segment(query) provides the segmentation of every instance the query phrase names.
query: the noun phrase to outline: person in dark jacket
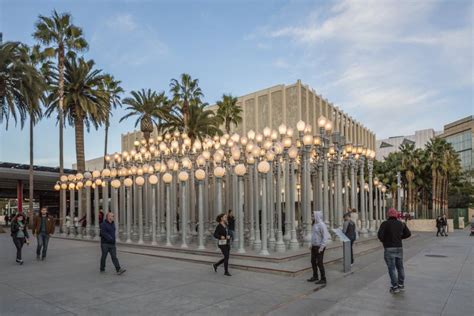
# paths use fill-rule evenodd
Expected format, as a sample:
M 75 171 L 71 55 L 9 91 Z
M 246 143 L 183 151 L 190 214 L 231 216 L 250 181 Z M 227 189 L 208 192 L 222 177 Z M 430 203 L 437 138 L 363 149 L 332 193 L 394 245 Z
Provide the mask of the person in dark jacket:
M 351 219 L 351 212 L 349 212 L 344 215 L 343 232 L 351 242 L 351 264 L 355 263 L 354 262 L 353 249 L 353 245 L 356 239 L 356 228 L 355 224 Z
M 436 224 L 437 232 L 436 236 L 438 237 L 440 233 L 442 236 L 441 228 L 442 230 L 442 220 L 441 216 L 438 216 L 436 219 Z
M 230 237 L 230 242 L 232 243 L 233 239 L 234 241 L 235 225 L 235 218 L 231 209 L 229 209 L 227 213 L 227 217 L 228 229 Z
M 44 260 L 46 256 L 50 235 L 54 234 L 55 226 L 55 221 L 53 217 L 49 215 L 46 206 L 40 209 L 40 214 L 35 216 L 33 220 L 33 227 L 32 231 L 33 235 L 37 237 L 37 250 L 36 252 L 37 256 L 37 260 L 40 260 L 40 254 L 41 256 L 41 260 Z
M 443 236 L 447 237 L 448 236 L 447 231 L 448 233 L 448 222 L 446 214 L 443 214 L 441 218 L 442 230 L 442 232 L 441 232 Z
M 214 237 L 218 240 L 218 246 L 225 257 L 216 263 L 212 265 L 215 272 L 217 271 L 218 266 L 224 263 L 224 267 L 225 271 L 224 275 L 231 276 L 228 270 L 228 264 L 230 253 L 230 236 L 228 231 L 227 222 L 227 214 L 221 214 L 217 216 L 216 221 L 219 223 L 216 228 L 214 233 Z
M 27 230 L 26 219 L 22 213 L 18 213 L 11 221 L 11 235 L 15 246 L 17 250 L 16 258 L 16 262 L 21 265 L 23 264 L 22 255 L 22 248 L 25 243 L 29 245 L 29 235 Z
M 117 274 L 119 275 L 123 274 L 126 270 L 120 267 L 120 265 L 116 255 L 116 239 L 115 235 L 116 233 L 116 229 L 114 221 L 114 213 L 110 212 L 106 214 L 106 218 L 100 225 L 101 249 L 102 254 L 100 264 L 100 272 L 105 272 L 105 266 L 107 254 L 110 253 L 112 261 L 115 267 Z
M 403 252 L 402 239 L 405 239 L 411 236 L 411 232 L 406 225 L 397 219 L 399 213 L 392 207 L 388 212 L 388 219 L 381 224 L 378 233 L 378 239 L 383 243 L 384 249 L 384 257 L 388 270 L 391 281 L 390 293 L 394 294 L 398 293 L 404 289 L 404 283 L 405 277 L 403 263 Z

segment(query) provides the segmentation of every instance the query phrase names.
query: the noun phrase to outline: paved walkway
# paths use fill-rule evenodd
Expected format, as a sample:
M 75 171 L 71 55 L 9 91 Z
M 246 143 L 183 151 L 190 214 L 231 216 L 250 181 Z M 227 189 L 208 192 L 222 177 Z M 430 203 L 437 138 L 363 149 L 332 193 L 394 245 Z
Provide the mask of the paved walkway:
M 114 275 L 109 258 L 106 274 L 98 274 L 99 249 L 96 244 L 56 239 L 51 240 L 47 262 L 35 262 L 35 242 L 24 249 L 24 266 L 17 266 L 14 261 L 15 250 L 8 234 L 0 234 L 0 315 L 227 315 L 318 315 L 323 312 L 329 315 L 340 315 L 348 312 L 352 315 L 391 315 L 385 311 L 396 307 L 399 313 L 408 314 L 419 311 L 438 316 L 442 311 L 447 315 L 469 315 L 464 311 L 472 311 L 473 287 L 469 285 L 474 280 L 472 247 L 474 240 L 466 238 L 464 233 L 455 233 L 444 239 L 437 239 L 427 235 L 422 235 L 407 242 L 406 256 L 407 290 L 405 294 L 395 297 L 388 295 L 388 283 L 380 250 L 358 258 L 352 274 L 344 275 L 339 264 L 328 265 L 329 285 L 322 290 L 304 280 L 309 276 L 289 277 L 234 270 L 231 277 L 224 277 L 222 269 L 216 274 L 211 268 L 203 265 L 119 252 L 119 259 L 128 272 L 121 276 Z M 427 252 L 446 255 L 451 257 L 424 257 Z

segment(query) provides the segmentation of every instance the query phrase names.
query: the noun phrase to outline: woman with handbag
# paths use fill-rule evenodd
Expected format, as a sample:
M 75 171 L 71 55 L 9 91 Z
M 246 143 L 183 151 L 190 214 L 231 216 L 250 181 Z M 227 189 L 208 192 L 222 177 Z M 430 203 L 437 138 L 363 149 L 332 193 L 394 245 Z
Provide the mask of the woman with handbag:
M 213 265 L 214 271 L 217 272 L 218 266 L 224 263 L 224 267 L 225 271 L 224 275 L 231 276 L 228 270 L 228 264 L 230 252 L 230 243 L 229 245 L 230 237 L 229 232 L 227 226 L 227 214 L 221 214 L 217 216 L 216 221 L 219 223 L 216 228 L 214 233 L 214 237 L 218 240 L 218 246 L 225 257 Z
M 11 225 L 11 235 L 15 246 L 17 250 L 16 262 L 21 265 L 23 264 L 22 255 L 22 248 L 25 243 L 29 244 L 29 236 L 26 223 L 25 217 L 22 213 L 18 213 L 12 220 Z

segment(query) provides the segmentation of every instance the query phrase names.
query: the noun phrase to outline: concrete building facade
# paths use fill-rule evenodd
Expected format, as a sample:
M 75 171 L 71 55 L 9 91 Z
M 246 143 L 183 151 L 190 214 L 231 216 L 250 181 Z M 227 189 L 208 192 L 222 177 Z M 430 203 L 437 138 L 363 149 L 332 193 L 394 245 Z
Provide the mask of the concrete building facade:
M 473 154 L 474 142 L 474 117 L 472 115 L 448 124 L 444 126 L 444 133 L 440 136 L 447 140 L 447 142 L 451 143 L 455 150 L 458 154 L 461 162 L 461 166 L 463 170 L 468 171 L 474 169 L 474 158 Z
M 403 144 L 413 144 L 417 150 L 418 148 L 423 149 L 427 143 L 433 138 L 437 136 L 441 135 L 442 132 L 431 129 L 417 130 L 414 135 L 402 136 L 396 136 L 378 140 L 376 142 L 376 160 L 383 161 L 390 153 L 399 151 L 399 147 Z
M 306 86 L 299 79 L 295 84 L 289 85 L 278 85 L 238 97 L 237 105 L 243 108 L 242 117 L 242 122 L 236 128 L 232 125 L 232 133 L 244 134 L 251 130 L 258 132 L 262 132 L 264 127 L 269 127 L 277 130 L 280 125 L 284 124 L 296 130 L 296 124 L 300 119 L 312 126 L 314 134 L 318 133 L 317 128 L 317 120 L 322 115 L 329 119 L 333 122 L 333 131 L 339 132 L 346 138 L 346 142 L 349 142 L 355 145 L 361 145 L 375 151 L 375 133 L 371 131 L 362 124 L 320 95 L 307 85 Z M 142 138 L 141 132 L 137 131 L 122 135 L 122 151 L 128 151 L 134 148 L 132 143 L 136 140 Z M 217 105 L 212 105 L 208 108 L 212 110 L 217 110 Z M 156 129 L 153 135 L 156 136 Z

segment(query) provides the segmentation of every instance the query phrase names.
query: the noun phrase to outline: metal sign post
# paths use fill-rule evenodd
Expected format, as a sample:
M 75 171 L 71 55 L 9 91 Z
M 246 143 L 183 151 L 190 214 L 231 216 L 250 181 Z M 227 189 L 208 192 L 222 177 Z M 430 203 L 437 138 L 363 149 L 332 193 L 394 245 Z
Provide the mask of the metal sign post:
M 351 242 L 347 237 L 342 231 L 340 228 L 332 229 L 332 231 L 339 237 L 343 244 L 343 256 L 342 260 L 343 266 L 343 272 L 347 273 L 351 271 Z

